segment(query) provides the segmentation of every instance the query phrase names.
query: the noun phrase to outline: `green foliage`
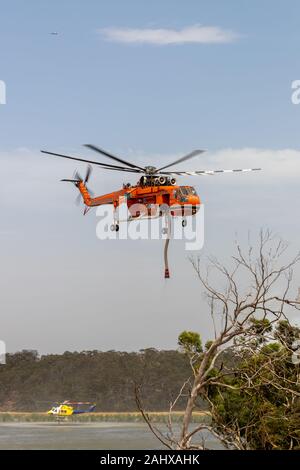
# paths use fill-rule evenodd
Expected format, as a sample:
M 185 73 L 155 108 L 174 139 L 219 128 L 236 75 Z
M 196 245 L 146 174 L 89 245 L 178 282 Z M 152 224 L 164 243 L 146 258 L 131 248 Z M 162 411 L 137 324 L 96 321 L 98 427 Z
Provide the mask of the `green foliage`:
M 208 350 L 209 350 L 211 346 L 213 343 L 213 342 L 214 341 L 210 340 L 206 342 L 205 345 L 205 349 Z
M 265 332 L 269 332 L 272 330 L 272 326 L 269 320 L 265 318 L 261 319 L 258 319 L 253 317 L 253 318 L 249 319 L 252 324 L 254 329 L 256 330 L 257 334 L 264 334 Z
M 61 355 L 50 354 L 39 357 L 36 352 L 24 351 L 7 355 L 7 365 L 0 367 L 0 411 L 46 411 L 53 403 L 66 400 L 83 401 L 91 401 L 97 404 L 96 410 L 100 412 L 119 412 L 136 411 L 136 407 L 134 391 L 135 384 L 141 384 L 141 393 L 146 410 L 161 411 L 169 410 L 169 402 L 176 397 L 182 384 L 190 375 L 190 369 L 188 360 L 186 356 L 177 351 L 160 351 L 150 348 L 141 351 L 132 353 L 111 351 L 106 352 L 96 351 L 66 352 Z M 184 409 L 184 399 L 178 401 L 178 410 Z
M 293 342 L 297 339 L 299 339 L 300 337 L 300 330 L 298 327 L 292 326 L 289 322 L 285 320 L 280 320 L 282 321 L 279 321 L 277 326 L 275 336 L 280 342 L 285 344 L 286 346 L 291 347 Z
M 267 343 L 263 336 L 261 342 L 256 344 L 256 349 L 250 354 L 246 348 L 239 351 L 239 357 L 243 355 L 242 360 L 236 361 L 231 373 L 220 380 L 228 386 L 210 386 L 207 392 L 210 399 L 214 406 L 212 418 L 215 429 L 219 432 L 225 426 L 229 429 L 239 429 L 241 437 L 250 449 L 262 449 L 266 450 L 279 449 L 300 449 L 300 411 L 299 386 L 298 381 L 299 367 L 291 363 L 291 352 L 286 346 L 286 339 L 291 342 L 299 332 L 297 328 L 283 322 L 279 322 L 276 327 L 273 336 L 277 338 L 277 342 Z M 270 332 L 270 325 L 255 321 L 253 323 L 258 332 L 263 335 L 266 331 Z M 249 377 L 251 377 L 251 387 L 249 387 Z
M 252 330 L 253 332 L 256 336 L 256 341 L 260 343 L 264 341 L 265 341 L 265 334 L 272 331 L 272 326 L 269 320 L 265 318 L 261 319 L 251 318 L 250 321 L 252 324 Z
M 189 355 L 191 355 L 198 354 L 202 352 L 202 345 L 200 336 L 198 333 L 189 331 L 184 331 L 179 335 L 178 340 L 178 344 L 183 352 L 184 352 Z
M 279 352 L 281 348 L 282 347 L 280 343 L 276 342 L 272 342 L 274 343 L 269 343 L 265 345 L 261 348 L 261 353 L 265 355 L 269 354 L 270 355 Z

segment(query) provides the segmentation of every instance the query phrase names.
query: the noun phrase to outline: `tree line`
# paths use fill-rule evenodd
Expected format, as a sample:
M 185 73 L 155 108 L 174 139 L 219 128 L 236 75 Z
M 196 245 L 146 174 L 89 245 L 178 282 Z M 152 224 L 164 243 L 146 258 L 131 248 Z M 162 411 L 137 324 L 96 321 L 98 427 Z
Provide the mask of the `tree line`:
M 38 351 L 26 350 L 7 355 L 7 364 L 0 366 L 0 411 L 46 411 L 52 403 L 68 400 L 96 402 L 98 411 L 108 411 L 121 412 L 136 411 L 134 388 L 136 384 L 141 384 L 146 405 L 148 410 L 159 411 L 168 410 L 170 401 L 175 397 L 182 383 L 190 374 L 188 359 L 181 352 L 174 350 L 158 350 L 151 348 L 137 352 L 99 351 L 66 352 L 62 354 L 51 354 L 39 356 Z M 178 409 L 184 409 L 184 399 L 177 404 Z

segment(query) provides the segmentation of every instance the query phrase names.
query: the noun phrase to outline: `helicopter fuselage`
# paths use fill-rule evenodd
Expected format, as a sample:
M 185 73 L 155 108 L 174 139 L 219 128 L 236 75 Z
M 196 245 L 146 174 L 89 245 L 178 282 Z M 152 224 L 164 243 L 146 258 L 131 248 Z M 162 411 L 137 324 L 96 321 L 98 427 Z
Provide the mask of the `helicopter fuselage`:
M 132 186 L 129 184 L 124 185 L 122 189 L 103 195 L 92 198 L 83 182 L 79 182 L 77 186 L 82 195 L 85 204 L 89 207 L 94 207 L 102 205 L 112 204 L 116 210 L 121 203 L 126 203 L 131 216 L 134 218 L 144 216 L 154 217 L 163 215 L 168 210 L 172 216 L 187 216 L 196 214 L 200 207 L 200 199 L 195 190 L 192 186 L 162 185 L 150 185 L 144 186 L 140 185 Z

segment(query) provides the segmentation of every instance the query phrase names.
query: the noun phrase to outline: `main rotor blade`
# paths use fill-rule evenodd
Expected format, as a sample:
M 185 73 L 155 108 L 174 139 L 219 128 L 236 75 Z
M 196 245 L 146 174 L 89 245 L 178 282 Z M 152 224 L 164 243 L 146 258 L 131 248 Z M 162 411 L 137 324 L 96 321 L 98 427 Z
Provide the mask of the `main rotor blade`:
M 96 165 L 103 167 L 105 169 L 110 169 L 120 171 L 136 172 L 138 173 L 142 172 L 140 170 L 127 168 L 122 167 L 110 164 L 107 164 L 99 162 L 70 156 L 62 154 L 55 153 L 44 150 L 41 150 L 41 153 L 52 155 L 68 159 L 79 161 Z
M 197 155 L 202 153 L 206 151 L 204 150 L 195 150 L 190 153 L 173 162 L 166 165 L 162 167 L 157 170 L 158 171 L 168 168 L 170 168 L 169 167 L 187 160 L 196 156 Z
M 66 182 L 70 182 L 75 183 L 75 184 L 80 182 L 80 180 L 76 179 L 62 179 L 59 181 Z
M 105 156 L 128 166 L 135 169 L 139 169 L 143 171 L 145 169 L 135 164 L 133 164 L 114 155 L 98 147 L 91 144 L 84 144 L 84 146 L 90 148 L 90 149 L 102 154 L 105 155 Z
M 231 169 L 211 170 L 207 170 L 187 171 L 179 171 L 161 172 L 161 174 L 170 175 L 176 175 L 183 176 L 185 175 L 190 176 L 215 175 L 213 174 L 226 173 L 244 172 L 259 171 L 263 169 L 261 168 L 254 168 L 250 169 Z
M 87 168 L 86 174 L 85 178 L 84 183 L 87 183 L 90 177 L 92 170 L 92 166 L 89 164 Z
M 101 169 L 110 170 L 120 171 L 132 173 L 137 174 L 135 173 L 140 174 L 145 172 L 137 169 L 126 168 L 124 167 L 116 168 L 108 166 L 106 167 L 101 167 Z

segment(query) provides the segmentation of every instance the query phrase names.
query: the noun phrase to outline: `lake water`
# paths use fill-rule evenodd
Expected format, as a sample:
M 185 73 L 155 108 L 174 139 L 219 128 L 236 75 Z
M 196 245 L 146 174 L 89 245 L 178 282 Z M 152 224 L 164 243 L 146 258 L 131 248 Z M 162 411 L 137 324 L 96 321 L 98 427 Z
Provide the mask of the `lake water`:
M 105 450 L 122 449 L 157 449 L 162 448 L 162 446 L 144 423 L 111 423 L 107 422 L 91 423 L 0 423 L 0 449 L 91 449 Z M 219 447 L 212 439 L 208 439 L 207 444 L 210 440 L 210 447 L 217 448 Z M 160 428 L 164 431 L 164 426 Z

